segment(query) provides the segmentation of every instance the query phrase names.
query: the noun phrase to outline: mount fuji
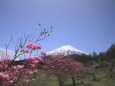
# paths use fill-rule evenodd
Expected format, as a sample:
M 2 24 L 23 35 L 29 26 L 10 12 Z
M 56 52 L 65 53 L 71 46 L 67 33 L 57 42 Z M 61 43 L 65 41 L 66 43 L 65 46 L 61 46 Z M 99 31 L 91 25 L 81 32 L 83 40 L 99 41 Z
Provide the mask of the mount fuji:
M 53 50 L 49 52 L 47 52 L 47 55 L 60 55 L 64 54 L 65 56 L 70 55 L 76 54 L 79 55 L 88 55 L 88 54 L 82 51 L 75 48 L 70 45 L 67 45 L 63 46 L 59 48 Z

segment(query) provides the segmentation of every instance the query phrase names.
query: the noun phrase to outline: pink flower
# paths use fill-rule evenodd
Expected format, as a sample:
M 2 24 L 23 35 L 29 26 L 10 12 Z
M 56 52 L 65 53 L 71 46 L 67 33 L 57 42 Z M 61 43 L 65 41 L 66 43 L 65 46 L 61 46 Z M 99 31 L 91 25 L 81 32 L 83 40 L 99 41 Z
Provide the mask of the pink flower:
M 46 53 L 45 52 L 41 52 L 42 55 L 45 56 L 46 56 Z
M 26 54 L 29 53 L 29 50 L 26 50 L 25 52 Z
M 23 48 L 24 46 L 23 45 L 19 45 L 19 47 Z
M 16 70 L 17 68 L 17 66 L 12 66 L 12 70 Z
M 36 64 L 40 61 L 37 60 L 34 60 L 33 63 Z
M 39 44 L 35 46 L 35 43 L 31 42 L 27 44 L 26 43 L 26 47 L 30 49 L 36 50 L 37 49 L 41 49 L 43 47 Z
M 2 63 L 1 65 L 0 63 L 0 69 L 6 69 L 8 66 L 9 65 L 3 62 Z
M 35 81 L 34 77 L 31 81 Z
M 44 60 L 38 55 L 34 55 L 35 60 L 38 60 L 40 62 Z
M 9 83 L 7 84 L 10 84 L 10 86 L 13 82 L 13 80 L 11 80 L 7 82 Z
M 30 81 L 26 79 L 22 79 L 22 82 L 26 82 L 26 83 Z
M 32 45 L 33 46 L 30 46 L 31 49 L 36 50 L 36 47 Z
M 27 71 L 26 74 L 29 75 L 33 74 L 33 71 Z
M 34 69 L 33 72 L 35 74 L 37 74 L 38 70 L 36 69 Z
M 5 72 L 0 72 L 0 77 L 4 80 L 10 77 L 8 76 L 10 75 L 3 73 Z
M 30 64 L 29 67 L 32 69 L 34 69 L 38 66 L 34 64 Z
M 25 54 L 29 53 L 29 50 L 20 50 L 21 53 L 27 53 Z
M 24 50 L 20 50 L 21 53 L 25 53 L 25 51 Z
M 34 47 L 34 44 L 35 43 L 31 42 L 27 44 L 26 45 L 27 48 L 32 48 L 33 45 Z
M 2 63 L 6 63 L 10 61 L 8 58 L 9 57 L 2 57 L 1 60 Z
M 0 72 L 0 77 L 4 76 L 5 75 L 4 72 Z
M 13 77 L 13 80 L 16 80 L 17 78 L 18 77 Z
M 34 59 L 33 57 L 28 57 L 27 59 L 30 64 Z
M 39 55 L 34 55 L 34 58 L 37 59 L 39 58 Z
M 36 44 L 36 49 L 41 49 L 42 47 L 39 43 L 37 46 Z
M 17 68 L 19 69 L 23 69 L 24 67 L 24 65 L 18 65 Z
M 0 69 L 4 68 L 3 67 L 2 63 L 1 65 L 0 63 Z

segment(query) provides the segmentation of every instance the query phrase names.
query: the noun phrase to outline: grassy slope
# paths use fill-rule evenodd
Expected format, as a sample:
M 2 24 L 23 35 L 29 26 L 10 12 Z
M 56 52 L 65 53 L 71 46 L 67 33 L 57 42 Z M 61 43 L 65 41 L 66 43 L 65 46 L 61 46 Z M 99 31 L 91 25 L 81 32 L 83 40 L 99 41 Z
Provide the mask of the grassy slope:
M 26 84 L 24 83 L 19 83 L 14 86 L 58 86 L 58 83 L 56 77 L 53 75 L 47 76 L 47 74 L 45 72 L 41 71 L 40 71 L 38 75 L 36 77 L 36 81 L 35 82 L 31 82 Z M 107 80 L 105 77 L 105 75 L 101 74 L 97 74 L 96 76 L 97 80 L 95 81 L 93 80 L 91 75 L 84 78 L 84 84 L 81 84 L 79 79 L 78 81 L 76 78 L 77 85 L 75 86 L 115 86 L 115 78 L 113 79 L 108 78 Z M 72 86 L 71 83 L 72 83 L 71 78 L 70 78 L 66 81 L 65 86 Z

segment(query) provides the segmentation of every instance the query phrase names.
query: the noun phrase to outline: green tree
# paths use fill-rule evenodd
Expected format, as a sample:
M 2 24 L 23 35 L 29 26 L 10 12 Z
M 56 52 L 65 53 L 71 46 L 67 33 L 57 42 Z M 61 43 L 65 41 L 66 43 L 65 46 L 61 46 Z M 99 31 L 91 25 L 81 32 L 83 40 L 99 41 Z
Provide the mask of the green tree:
M 106 59 L 110 61 L 113 59 L 115 59 L 115 43 L 114 44 L 113 43 L 107 51 L 106 54 Z

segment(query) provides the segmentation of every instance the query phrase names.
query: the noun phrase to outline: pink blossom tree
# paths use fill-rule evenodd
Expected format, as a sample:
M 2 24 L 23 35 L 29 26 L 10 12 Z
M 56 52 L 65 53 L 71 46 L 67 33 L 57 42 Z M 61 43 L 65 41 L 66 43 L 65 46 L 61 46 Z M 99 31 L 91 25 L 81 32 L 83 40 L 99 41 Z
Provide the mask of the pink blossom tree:
M 1 86 L 3 85 L 8 86 L 6 85 L 11 86 L 12 86 L 18 82 L 27 82 L 25 83 L 32 81 L 36 80 L 35 79 L 35 74 L 39 73 L 38 72 L 38 63 L 42 61 L 43 61 L 41 57 L 42 56 L 43 56 L 47 54 L 45 52 L 41 52 L 42 55 L 36 55 L 32 56 L 32 54 L 34 51 L 39 52 L 37 51 L 43 47 L 39 44 L 36 44 L 41 40 L 42 40 L 48 36 L 49 36 L 49 31 L 45 29 L 42 30 L 41 26 L 40 25 L 41 30 L 40 34 L 36 40 L 32 39 L 35 38 L 31 35 L 28 35 L 20 38 L 17 42 L 18 43 L 14 44 L 14 39 L 13 41 L 12 35 L 10 41 L 6 46 L 5 44 L 6 48 L 6 57 L 1 57 L 0 60 L 0 84 Z M 20 56 L 24 55 L 25 58 L 25 54 L 28 54 L 27 61 L 26 60 L 25 64 L 20 65 L 16 65 L 12 63 Z M 12 42 L 15 48 L 15 53 L 12 60 L 7 57 L 7 50 L 11 43 Z M 27 76 L 32 75 L 33 75 L 33 78 L 30 78 Z
M 26 68 L 24 65 L 14 65 L 10 64 L 10 67 L 9 64 L 10 62 L 11 64 L 11 60 L 6 57 L 2 57 L 0 61 L 0 70 L 1 70 L 0 74 L 0 78 L 2 82 L 0 83 L 2 84 L 11 86 L 15 84 L 20 81 L 24 82 L 28 82 L 33 81 L 35 80 L 35 74 L 37 74 L 38 70 L 37 71 L 38 62 L 39 62 L 43 61 L 41 57 L 39 56 L 41 55 L 35 55 L 31 57 L 29 57 L 27 58 L 27 62 L 26 66 L 27 64 Z M 22 51 L 22 50 L 19 52 L 26 53 L 30 53 L 26 51 L 29 51 L 31 49 L 37 50 L 35 49 L 41 49 L 42 46 L 41 45 L 37 46 L 39 45 L 33 45 L 35 44 L 31 42 L 26 45 L 27 49 Z M 28 78 L 28 75 L 34 75 L 34 77 L 31 79 Z M 23 46 L 21 45 L 20 45 L 21 47 Z
M 67 78 L 67 74 L 68 76 L 66 69 L 65 71 L 65 67 L 64 60 L 61 59 L 65 56 L 61 55 L 59 56 L 52 56 L 52 59 L 48 60 L 45 60 L 44 62 L 43 69 L 46 71 L 48 72 L 46 73 L 53 74 L 57 77 L 59 84 L 59 86 L 63 86 L 64 83 Z
M 76 61 L 75 61 L 72 59 L 68 59 L 62 58 L 65 56 L 63 55 L 55 55 L 57 56 L 52 56 L 52 59 L 49 60 L 45 60 L 44 63 L 43 67 L 45 71 L 46 71 L 51 74 L 53 74 L 57 77 L 59 85 L 59 86 L 63 86 L 65 82 L 70 74 L 72 75 L 72 79 L 74 86 L 75 84 L 75 73 L 79 71 L 81 66 L 82 66 L 82 63 L 80 63 Z
M 80 62 L 78 62 L 70 58 L 66 60 L 65 63 L 68 69 L 68 71 L 72 78 L 72 82 L 73 86 L 77 85 L 76 84 L 75 76 L 76 78 L 78 74 L 79 75 L 80 72 L 83 67 L 83 64 Z

